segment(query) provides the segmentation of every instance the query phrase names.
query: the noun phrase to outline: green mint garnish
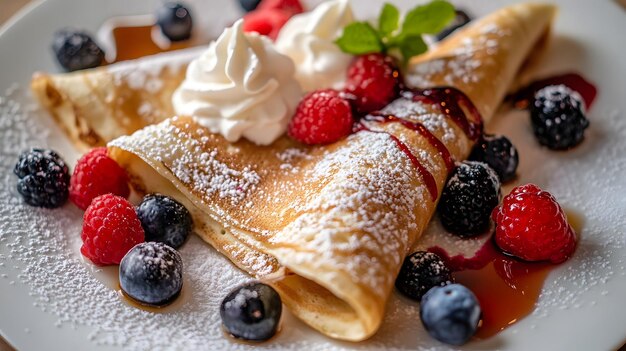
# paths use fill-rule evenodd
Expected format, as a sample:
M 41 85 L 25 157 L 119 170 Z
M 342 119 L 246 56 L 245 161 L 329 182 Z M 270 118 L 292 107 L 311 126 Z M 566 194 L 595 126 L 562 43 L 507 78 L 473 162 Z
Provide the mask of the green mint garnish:
M 437 0 L 415 8 L 408 12 L 405 17 L 402 26 L 402 33 L 406 35 L 436 34 L 445 28 L 448 23 L 454 19 L 455 15 L 454 7 L 450 4 L 444 1 Z
M 406 62 L 412 57 L 416 56 L 427 51 L 428 47 L 420 35 L 415 35 L 413 36 L 407 36 L 404 40 L 400 42 L 399 47 L 401 53 Z
M 343 35 L 335 42 L 344 52 L 356 55 L 367 54 L 367 53 L 380 52 L 384 50 L 383 44 L 380 40 L 375 29 L 368 22 L 353 22 L 344 28 Z
M 392 34 L 399 26 L 400 14 L 399 10 L 395 6 L 388 3 L 385 3 L 383 8 L 379 17 L 378 23 L 379 33 L 381 37 L 385 38 Z
M 427 46 L 422 38 L 422 34 L 435 34 L 443 30 L 446 26 L 455 16 L 454 7 L 448 2 L 441 0 L 434 0 L 427 4 L 415 7 L 406 14 L 400 24 L 400 11 L 393 5 L 386 2 L 378 18 L 378 29 L 367 22 L 354 22 L 345 27 L 341 36 L 336 42 L 341 50 L 349 54 L 358 55 L 381 52 L 386 53 L 392 50 L 400 52 L 406 63 L 411 57 L 427 52 Z

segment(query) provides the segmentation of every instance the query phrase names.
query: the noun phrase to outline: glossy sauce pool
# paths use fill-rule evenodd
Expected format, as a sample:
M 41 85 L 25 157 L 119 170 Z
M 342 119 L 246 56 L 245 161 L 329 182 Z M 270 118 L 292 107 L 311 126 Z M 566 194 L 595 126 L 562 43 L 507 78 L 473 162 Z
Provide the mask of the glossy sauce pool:
M 153 30 L 159 30 L 154 26 L 149 25 L 141 26 L 126 26 L 120 25 L 112 29 L 112 33 L 114 40 L 114 44 L 116 47 L 116 57 L 114 62 L 129 60 L 164 52 L 185 48 L 190 46 L 190 41 L 172 42 L 165 48 L 158 45 L 154 41 L 152 35 Z
M 482 318 L 475 338 L 480 339 L 489 338 L 532 313 L 536 305 L 548 274 L 560 265 L 543 262 L 526 262 L 507 255 L 498 249 L 493 240 L 489 239 L 476 253 L 473 257 L 467 258 L 460 256 L 449 256 L 441 247 L 432 247 L 427 250 L 441 256 L 453 272 L 453 277 L 455 281 L 467 287 L 476 295 L 482 310 Z M 578 234 L 582 228 L 583 220 L 579 214 L 573 211 L 566 211 L 569 222 Z

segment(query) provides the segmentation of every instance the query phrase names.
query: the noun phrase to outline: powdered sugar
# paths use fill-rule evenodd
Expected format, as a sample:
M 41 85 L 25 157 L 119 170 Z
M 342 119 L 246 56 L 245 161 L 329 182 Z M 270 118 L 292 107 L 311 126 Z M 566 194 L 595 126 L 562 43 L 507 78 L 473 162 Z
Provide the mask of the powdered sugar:
M 277 242 L 291 242 L 292 233 L 298 233 L 298 243 L 305 241 L 303 249 L 296 253 L 294 259 L 315 266 L 329 266 L 338 268 L 350 276 L 353 281 L 368 286 L 374 292 L 382 295 L 393 277 L 381 276 L 378 272 L 386 271 L 388 267 L 398 266 L 402 257 L 397 254 L 409 249 L 401 246 L 409 242 L 409 232 L 417 230 L 415 214 L 415 207 L 424 204 L 427 197 L 425 186 L 411 187 L 415 174 L 412 165 L 404 153 L 398 149 L 387 134 L 363 132 L 349 137 L 349 146 L 328 154 L 306 174 L 312 183 L 326 184 L 316 193 L 312 194 L 299 210 L 304 213 L 272 239 Z M 406 221 L 408 225 L 398 230 L 398 220 Z M 351 254 L 352 258 L 346 259 L 337 253 Z M 376 252 L 375 256 L 367 255 L 366 252 Z M 386 167 L 379 167 L 377 163 L 384 163 Z M 366 268 L 376 273 L 366 272 Z
M 134 90 L 144 89 L 150 93 L 158 93 L 164 83 L 158 78 L 163 70 L 169 70 L 170 74 L 177 74 L 204 50 L 204 47 L 187 49 L 177 52 L 168 52 L 145 58 L 140 58 L 135 60 L 116 63 L 108 68 L 108 72 L 113 74 L 115 84 L 119 85 L 123 84 Z
M 214 250 L 193 236 L 180 251 L 185 264 L 185 280 L 182 297 L 170 308 L 161 313 L 147 312 L 125 304 L 115 290 L 97 278 L 115 276 L 116 269 L 101 271 L 83 261 L 78 251 L 80 227 L 82 213 L 71 205 L 55 210 L 37 209 L 24 205 L 16 191 L 12 167 L 20 151 L 32 146 L 45 146 L 45 131 L 41 124 L 42 118 L 33 109 L 28 99 L 19 92 L 10 99 L 0 98 L 0 218 L 0 275 L 0 284 L 15 289 L 26 287 L 38 312 L 57 318 L 50 328 L 88 328 L 89 334 L 83 334 L 92 349 L 96 345 L 117 346 L 128 349 L 224 349 L 243 350 L 251 347 L 233 342 L 222 334 L 218 310 L 220 301 L 231 289 L 250 279 Z M 595 113 L 588 137 L 581 147 L 567 153 L 550 153 L 536 146 L 531 133 L 524 126 L 528 119 L 510 117 L 494 128 L 511 138 L 522 154 L 519 174 L 524 178 L 519 181 L 533 181 L 553 192 L 564 207 L 583 213 L 586 219 L 581 236 L 581 242 L 574 257 L 552 275 L 545 287 L 538 307 L 527 323 L 511 326 L 503 335 L 531 333 L 533 324 L 537 330 L 554 327 L 553 320 L 565 316 L 560 310 L 586 310 L 599 308 L 620 294 L 618 281 L 625 278 L 623 251 L 626 245 L 622 230 L 626 222 L 623 195 L 626 191 L 621 172 L 626 166 L 626 121 L 619 112 L 601 111 Z M 394 294 L 387 307 L 387 314 L 380 331 L 369 341 L 357 345 L 336 343 L 313 332 L 286 312 L 281 332 L 264 347 L 286 350 L 344 350 L 352 348 L 377 350 L 384 349 L 447 349 L 428 337 L 418 324 L 419 310 L 417 305 Z M 480 246 L 480 240 L 460 240 L 438 231 L 436 219 L 421 242 L 444 246 L 449 239 L 451 247 L 471 249 Z M 75 159 L 76 155 L 64 154 L 66 160 Z
M 510 35 L 508 31 L 500 30 L 496 24 L 490 24 L 479 29 L 479 34 L 471 38 L 465 38 L 461 41 L 461 45 L 452 51 L 452 55 L 441 58 L 418 63 L 409 67 L 409 73 L 406 78 L 408 85 L 415 87 L 429 87 L 434 85 L 433 78 L 443 74 L 442 78 L 445 84 L 454 85 L 460 82 L 467 84 L 476 83 L 484 77 L 481 76 L 479 67 L 494 63 L 490 56 L 494 55 L 499 50 L 506 50 L 506 47 L 502 47 L 497 43 L 505 41 L 494 39 L 504 37 Z M 479 60 L 475 56 L 478 52 L 481 55 L 487 55 Z
M 226 309 L 235 308 L 241 308 L 245 304 L 248 299 L 253 298 L 258 298 L 259 296 L 257 290 L 252 290 L 245 288 L 241 288 L 231 301 L 227 301 L 224 305 Z
M 161 150 L 158 154 L 163 158 L 156 160 L 169 159 L 174 160 L 171 170 L 174 175 L 186 184 L 193 184 L 194 190 L 207 197 L 217 192 L 220 197 L 229 199 L 233 204 L 237 204 L 245 198 L 247 192 L 252 191 L 260 179 L 259 175 L 253 170 L 247 167 L 240 170 L 231 169 L 225 164 L 216 159 L 218 152 L 214 150 L 207 152 L 202 149 L 201 142 L 190 138 L 180 138 L 185 142 L 181 144 L 172 143 L 166 148 L 159 144 L 160 138 L 153 133 L 163 133 L 163 138 L 169 135 L 182 134 L 183 132 L 168 121 L 163 122 L 164 128 L 150 126 L 138 132 L 134 138 L 146 143 L 145 148 Z M 111 143 L 112 146 L 126 144 L 129 137 L 123 137 Z
M 537 91 L 535 95 L 535 99 L 543 99 L 544 103 L 544 109 L 548 110 L 553 109 L 556 105 L 561 103 L 564 97 L 568 96 L 574 101 L 571 101 L 581 107 L 582 111 L 586 111 L 586 106 L 584 100 L 581 95 L 577 92 L 562 84 L 558 85 L 553 85 L 547 86 Z
M 430 111 L 437 111 L 437 108 L 430 108 L 425 106 L 423 102 L 416 102 L 412 100 L 413 94 L 409 92 L 405 92 L 403 97 L 395 100 L 381 111 L 384 114 L 389 114 L 415 122 L 422 123 L 430 132 L 437 133 L 443 131 L 441 141 L 445 143 L 449 143 L 455 140 L 456 136 L 454 129 L 451 125 L 454 123 L 451 119 L 440 113 L 427 113 Z

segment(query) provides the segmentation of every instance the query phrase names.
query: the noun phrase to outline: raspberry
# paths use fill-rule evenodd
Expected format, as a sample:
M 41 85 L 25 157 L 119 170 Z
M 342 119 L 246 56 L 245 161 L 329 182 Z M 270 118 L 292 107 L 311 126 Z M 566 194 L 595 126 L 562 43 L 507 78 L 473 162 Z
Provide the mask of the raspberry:
M 398 68 L 391 57 L 378 53 L 359 56 L 353 61 L 348 70 L 348 74 L 345 91 L 355 96 L 354 105 L 358 113 L 364 114 L 381 109 L 387 105 L 397 96 L 400 85 L 400 76 Z
M 287 12 L 290 17 L 297 14 L 304 12 L 304 9 L 302 5 L 299 0 L 263 0 L 258 6 L 258 10 L 282 10 Z
M 316 91 L 309 94 L 302 100 L 298 106 L 295 114 L 288 127 L 288 132 L 291 137 L 305 144 L 325 144 L 334 142 L 350 134 L 352 130 L 353 122 L 351 107 L 347 100 L 343 97 L 342 93 L 329 89 Z
M 124 198 L 111 194 L 107 194 L 95 198 L 84 214 L 81 237 L 83 241 L 81 253 L 97 265 L 104 265 L 119 264 L 126 253 L 136 245 L 144 241 L 144 232 L 133 205 Z
M 73 173 L 70 183 L 70 200 L 80 208 L 84 210 L 88 207 L 93 199 L 97 196 L 110 193 L 124 197 L 128 197 L 130 190 L 128 184 L 128 177 L 125 171 L 112 159 L 107 154 L 107 150 L 104 146 L 92 150 L 80 158 Z
M 246 32 L 255 32 L 267 36 L 273 40 L 277 37 L 281 29 L 290 18 L 291 14 L 285 10 L 275 9 L 270 9 L 268 10 L 256 10 L 251 12 L 244 16 L 243 30 Z
M 494 209 L 492 216 L 496 224 L 495 241 L 501 249 L 510 254 L 527 261 L 550 261 L 554 263 L 559 263 L 565 261 L 572 255 L 576 245 L 576 235 L 567 220 L 563 210 L 552 195 L 533 184 L 527 184 L 513 189 L 511 193 L 504 198 L 502 205 Z

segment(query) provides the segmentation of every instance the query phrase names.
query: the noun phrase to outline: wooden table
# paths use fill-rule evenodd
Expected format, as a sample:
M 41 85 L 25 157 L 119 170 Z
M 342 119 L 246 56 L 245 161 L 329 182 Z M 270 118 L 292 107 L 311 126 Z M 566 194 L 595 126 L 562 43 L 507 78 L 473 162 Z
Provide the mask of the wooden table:
M 0 26 L 5 22 L 16 12 L 32 0 L 0 0 Z M 1 336 L 0 338 L 0 351 L 15 351 L 15 349 L 8 344 Z M 626 8 L 626 0 L 615 0 L 619 3 Z M 617 351 L 626 351 L 626 345 L 624 345 Z

